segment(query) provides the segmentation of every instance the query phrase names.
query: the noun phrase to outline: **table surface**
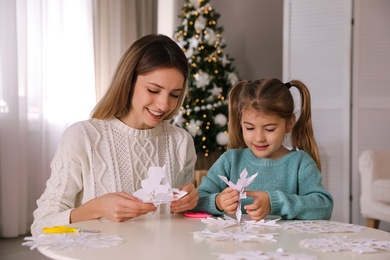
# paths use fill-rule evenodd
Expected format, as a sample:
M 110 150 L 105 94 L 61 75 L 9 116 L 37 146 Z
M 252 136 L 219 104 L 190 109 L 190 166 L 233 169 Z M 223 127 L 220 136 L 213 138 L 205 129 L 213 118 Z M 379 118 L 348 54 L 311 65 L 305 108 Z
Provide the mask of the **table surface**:
M 233 254 L 239 251 L 250 251 L 260 250 L 264 252 L 275 251 L 279 248 L 283 248 L 286 252 L 313 255 L 320 259 L 390 259 L 390 252 L 380 252 L 359 254 L 348 251 L 323 253 L 315 249 L 305 248 L 299 245 L 300 240 L 311 238 L 318 238 L 319 234 L 300 233 L 276 227 L 266 227 L 262 233 L 279 233 L 275 236 L 276 242 L 267 241 L 245 242 L 237 243 L 233 241 L 214 241 L 199 239 L 195 239 L 192 232 L 205 230 L 207 226 L 200 219 L 188 218 L 180 214 L 163 215 L 152 214 L 139 217 L 123 222 L 114 222 L 106 219 L 86 221 L 69 225 L 85 229 L 99 229 L 102 235 L 117 235 L 123 238 L 123 242 L 116 246 L 98 249 L 90 249 L 76 248 L 72 250 L 66 250 L 58 251 L 45 248 L 37 248 L 41 253 L 52 259 L 82 259 L 105 260 L 110 259 L 114 260 L 127 259 L 203 259 L 218 259 L 217 253 L 226 253 Z M 330 233 L 320 236 L 347 236 L 353 238 L 371 238 L 379 240 L 390 240 L 390 232 L 369 228 L 364 228 L 358 233 Z M 281 220 L 276 223 L 283 223 Z

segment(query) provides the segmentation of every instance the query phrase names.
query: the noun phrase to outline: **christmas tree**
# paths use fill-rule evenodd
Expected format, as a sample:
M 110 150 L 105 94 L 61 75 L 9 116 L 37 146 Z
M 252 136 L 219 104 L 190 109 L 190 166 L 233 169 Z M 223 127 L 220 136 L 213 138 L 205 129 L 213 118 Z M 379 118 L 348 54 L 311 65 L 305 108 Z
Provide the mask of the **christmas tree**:
M 217 26 L 217 21 L 220 16 L 211 6 L 208 0 L 186 0 L 182 8 L 180 17 L 182 22 L 175 32 L 174 39 L 184 51 L 188 60 L 190 68 L 190 75 L 189 82 L 190 90 L 179 114 L 174 119 L 173 123 L 185 129 L 193 136 L 197 153 L 203 154 L 207 157 L 211 153 L 215 151 L 225 152 L 228 141 L 227 129 L 228 107 L 227 96 L 230 89 L 234 84 L 238 82 L 238 77 L 234 71 L 232 64 L 233 59 L 228 56 L 224 51 L 225 46 L 225 41 L 221 34 L 224 28 Z

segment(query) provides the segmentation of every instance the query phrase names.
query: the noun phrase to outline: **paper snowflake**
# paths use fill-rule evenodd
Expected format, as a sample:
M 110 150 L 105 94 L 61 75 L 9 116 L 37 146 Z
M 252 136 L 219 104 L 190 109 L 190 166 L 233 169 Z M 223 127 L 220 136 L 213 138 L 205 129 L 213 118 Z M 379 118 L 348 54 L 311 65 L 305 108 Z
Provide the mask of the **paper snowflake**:
M 241 199 L 242 199 L 246 198 L 246 194 L 245 189 L 248 185 L 252 183 L 255 178 L 258 174 L 258 173 L 255 174 L 247 178 L 248 173 L 246 169 L 245 169 L 241 172 L 240 177 L 236 184 L 232 183 L 232 182 L 227 180 L 226 176 L 218 175 L 221 180 L 225 182 L 228 186 L 239 192 L 239 198 L 238 205 L 236 213 L 236 217 L 238 223 L 239 221 L 240 223 L 242 214 L 241 209 Z
M 263 227 L 280 227 L 280 224 L 275 223 L 281 219 L 279 218 L 277 219 L 273 219 L 265 220 L 267 219 L 262 219 L 258 221 L 253 220 L 245 221 L 244 220 L 244 225 L 250 229 L 252 228 Z
M 257 233 L 241 232 L 237 232 L 221 230 L 214 232 L 208 229 L 204 229 L 206 230 L 193 232 L 194 237 L 197 238 L 201 239 L 222 240 L 230 240 L 235 242 L 238 243 L 250 241 L 259 241 L 263 240 L 268 241 L 275 242 L 277 241 L 273 238 L 275 234 L 267 233 Z
M 219 229 L 224 229 L 235 226 L 244 226 L 243 230 L 249 230 L 261 227 L 280 227 L 280 225 L 276 223 L 276 222 L 280 220 L 280 218 L 276 219 L 270 219 L 266 220 L 264 219 L 257 221 L 253 220 L 249 220 L 243 221 L 241 223 L 236 221 L 236 220 L 226 215 L 223 217 L 219 217 L 215 218 L 213 217 L 209 217 L 205 219 L 201 219 L 201 222 L 206 224 L 210 227 L 216 228 Z
M 322 252 L 332 252 L 349 251 L 361 254 L 364 253 L 371 253 L 381 251 L 385 251 L 390 252 L 390 240 L 385 241 L 368 238 L 353 238 L 345 236 L 334 236 L 332 237 L 324 237 L 309 239 L 302 240 L 299 244 L 307 248 L 313 248 L 321 251 Z
M 323 233 L 357 233 L 366 227 L 364 227 L 351 224 L 331 221 L 325 221 L 321 220 L 313 221 L 300 221 L 296 220 L 298 221 L 285 222 L 281 224 L 281 227 L 286 230 L 290 230 L 302 233 L 310 233 L 314 234 Z
M 213 227 L 220 229 L 224 229 L 230 227 L 235 226 L 239 224 L 235 219 L 231 218 L 225 218 L 225 219 L 220 217 L 216 218 L 211 217 L 204 219 L 201 219 L 201 222 L 208 225 L 208 226 Z
M 166 203 L 177 200 L 187 194 L 187 192 L 178 190 L 180 189 L 172 188 L 167 180 L 166 169 L 165 165 L 162 167 L 150 167 L 148 170 L 148 178 L 141 181 L 142 188 L 133 193 L 133 195 L 144 202 L 152 203 L 155 205 Z M 162 181 L 165 179 L 165 182 Z
M 71 250 L 77 247 L 88 249 L 105 248 L 113 246 L 117 246 L 119 244 L 124 240 L 120 237 L 115 235 L 107 236 L 102 236 L 98 234 L 82 233 L 77 233 L 75 234 L 59 234 L 41 235 L 37 237 L 25 237 L 24 240 L 27 241 L 22 243 L 23 246 L 29 246 L 31 250 L 32 250 L 38 247 L 46 247 L 53 250 Z
M 281 247 L 274 252 L 263 252 L 259 250 L 255 251 L 238 251 L 234 254 L 216 253 L 214 254 L 218 256 L 220 260 L 257 260 L 268 259 L 277 260 L 277 259 L 284 260 L 282 259 L 289 260 L 316 260 L 317 258 L 316 256 L 308 255 L 307 254 L 293 253 L 285 252 Z

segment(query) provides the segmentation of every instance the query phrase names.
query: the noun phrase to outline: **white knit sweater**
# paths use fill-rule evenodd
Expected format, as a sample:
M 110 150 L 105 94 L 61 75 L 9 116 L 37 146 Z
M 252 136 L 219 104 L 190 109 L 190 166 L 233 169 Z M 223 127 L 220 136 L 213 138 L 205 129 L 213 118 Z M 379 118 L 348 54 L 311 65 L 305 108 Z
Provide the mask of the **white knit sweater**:
M 44 192 L 37 202 L 38 207 L 34 212 L 34 221 L 31 227 L 32 236 L 39 235 L 43 227 L 69 224 L 71 210 L 92 199 L 111 192 L 118 192 L 122 191 L 132 194 L 141 187 L 141 180 L 146 177 L 149 167 L 165 165 L 172 187 L 179 187 L 192 181 L 196 159 L 196 154 L 192 137 L 185 130 L 164 122 L 152 129 L 146 130 L 139 130 L 131 128 L 114 117 L 108 120 L 91 119 L 73 124 L 66 130 L 61 139 L 51 164 L 52 171 Z M 169 205 L 162 205 L 157 208 L 157 213 L 170 213 Z

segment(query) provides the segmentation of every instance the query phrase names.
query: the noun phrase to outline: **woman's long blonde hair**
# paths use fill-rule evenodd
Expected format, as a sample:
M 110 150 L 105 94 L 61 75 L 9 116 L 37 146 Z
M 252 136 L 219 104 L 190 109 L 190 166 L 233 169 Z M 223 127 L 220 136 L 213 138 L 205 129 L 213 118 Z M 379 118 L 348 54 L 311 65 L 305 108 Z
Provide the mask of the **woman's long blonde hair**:
M 277 79 L 260 79 L 255 81 L 242 81 L 236 84 L 229 92 L 229 118 L 228 127 L 229 141 L 228 148 L 247 148 L 243 138 L 241 123 L 242 112 L 247 109 L 253 109 L 256 111 L 276 115 L 287 120 L 291 120 L 294 115 L 294 102 L 292 94 L 289 90 L 291 86 L 297 88 L 300 94 L 301 102 L 300 115 L 291 132 L 292 148 L 306 151 L 314 160 L 321 171 L 321 164 L 318 147 L 314 137 L 311 116 L 311 99 L 309 90 L 304 83 L 298 80 L 293 80 L 285 84 Z
M 184 53 L 180 47 L 170 38 L 164 35 L 150 34 L 140 38 L 136 41 L 125 51 L 120 60 L 113 76 L 112 81 L 107 91 L 103 97 L 94 108 L 91 115 L 92 118 L 105 119 L 112 117 L 116 117 L 120 118 L 129 113 L 135 83 L 138 75 L 142 75 L 161 68 L 176 68 L 183 74 L 184 78 L 183 90 L 179 97 L 178 104 L 174 111 L 168 114 L 164 119 L 170 119 L 176 115 L 182 104 L 185 96 L 188 90 L 189 65 Z

